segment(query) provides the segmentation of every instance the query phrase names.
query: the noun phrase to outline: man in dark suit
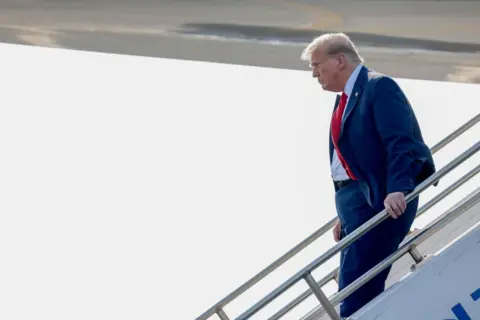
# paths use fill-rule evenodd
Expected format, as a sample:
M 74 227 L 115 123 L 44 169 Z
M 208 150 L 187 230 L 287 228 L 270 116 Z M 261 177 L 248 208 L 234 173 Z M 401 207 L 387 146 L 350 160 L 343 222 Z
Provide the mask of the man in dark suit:
M 331 122 L 331 129 L 329 133 L 331 173 L 334 182 L 335 198 L 338 220 L 334 228 L 334 237 L 337 242 L 386 208 L 391 217 L 368 232 L 340 253 L 339 291 L 343 289 L 396 250 L 407 234 L 414 220 L 418 206 L 418 197 L 406 204 L 405 195 L 412 191 L 418 184 L 435 172 L 435 167 L 430 150 L 425 144 L 416 118 L 408 99 L 397 83 L 390 77 L 370 70 L 363 65 L 363 60 L 353 43 L 344 33 L 324 34 L 313 40 L 303 52 L 302 59 L 310 62 L 313 74 L 324 90 L 341 93 L 337 97 Z M 340 317 L 348 317 L 385 290 L 385 279 L 390 271 L 388 268 L 345 299 L 340 306 Z

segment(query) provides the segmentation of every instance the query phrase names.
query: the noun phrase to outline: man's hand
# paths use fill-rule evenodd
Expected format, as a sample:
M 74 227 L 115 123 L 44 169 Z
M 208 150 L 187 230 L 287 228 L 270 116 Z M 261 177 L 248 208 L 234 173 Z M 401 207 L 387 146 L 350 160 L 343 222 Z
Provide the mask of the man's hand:
M 405 212 L 407 204 L 406 206 L 405 196 L 403 192 L 395 192 L 388 194 L 384 201 L 385 209 L 386 207 L 387 211 L 392 218 L 396 219 L 402 215 Z
M 341 224 L 340 219 L 337 219 L 337 221 L 333 229 L 333 233 L 335 242 L 339 242 L 341 238 Z

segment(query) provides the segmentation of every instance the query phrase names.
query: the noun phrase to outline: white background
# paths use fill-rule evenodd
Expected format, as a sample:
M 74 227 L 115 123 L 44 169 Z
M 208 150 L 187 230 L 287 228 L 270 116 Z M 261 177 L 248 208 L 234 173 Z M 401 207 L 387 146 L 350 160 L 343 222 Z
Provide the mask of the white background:
M 1 73 L 0 144 L 0 319 L 193 319 L 329 220 L 335 216 L 332 186 L 328 164 L 328 128 L 335 95 L 324 92 L 308 72 L 280 70 L 204 63 L 86 53 L 2 45 Z M 427 143 L 432 146 L 479 111 L 480 92 L 478 85 L 399 80 L 417 114 Z M 319 255 L 333 243 L 330 231 L 310 248 L 227 307 L 226 312 L 233 318 Z M 480 132 L 478 126 L 436 156 L 438 169 L 478 139 Z M 418 228 L 466 193 L 460 189 L 450 200 L 443 202 L 417 223 Z M 454 180 L 449 176 L 422 198 L 422 203 Z M 479 162 L 477 155 L 450 176 L 457 177 Z M 337 259 L 333 259 L 314 274 L 317 278 L 337 265 Z M 301 282 L 290 294 L 290 298 L 307 287 Z M 255 319 L 264 319 L 273 313 L 272 309 L 267 309 Z M 467 191 L 480 183 L 478 177 L 465 186 Z M 279 307 L 289 299 L 281 298 L 272 305 Z M 302 313 L 317 303 L 312 297 Z M 326 293 L 336 289 L 332 284 Z

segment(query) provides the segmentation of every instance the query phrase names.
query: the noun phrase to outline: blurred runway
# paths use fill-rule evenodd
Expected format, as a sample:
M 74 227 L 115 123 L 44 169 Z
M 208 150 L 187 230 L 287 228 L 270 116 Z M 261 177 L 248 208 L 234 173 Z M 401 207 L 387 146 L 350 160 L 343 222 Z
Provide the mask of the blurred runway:
M 165 0 L 161 1 L 147 0 L 67 0 L 5 0 L 0 3 L 0 41 L 2 42 L 181 59 L 293 69 L 308 70 L 308 66 L 299 59 L 301 50 L 314 37 L 327 31 L 342 31 L 348 33 L 358 45 L 369 66 L 397 77 L 421 79 L 480 83 L 480 1 L 371 1 L 361 0 L 337 1 L 247 0 L 243 1 L 227 0 Z

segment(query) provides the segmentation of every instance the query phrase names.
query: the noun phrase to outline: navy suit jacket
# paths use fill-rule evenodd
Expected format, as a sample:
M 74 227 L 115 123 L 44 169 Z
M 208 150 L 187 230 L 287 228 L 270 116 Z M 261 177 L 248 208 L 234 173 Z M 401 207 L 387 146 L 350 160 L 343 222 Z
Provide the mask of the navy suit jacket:
M 420 128 L 413 110 L 406 96 L 399 86 L 392 78 L 368 69 L 364 65 L 359 74 L 345 110 L 338 146 L 342 155 L 357 178 L 362 191 L 370 205 L 379 212 L 384 209 L 384 200 L 387 194 L 394 192 L 410 192 L 421 182 L 433 174 L 436 170 L 430 149 L 424 142 Z M 330 132 L 330 164 L 334 148 Z M 340 96 L 337 96 L 334 111 L 338 105 Z

